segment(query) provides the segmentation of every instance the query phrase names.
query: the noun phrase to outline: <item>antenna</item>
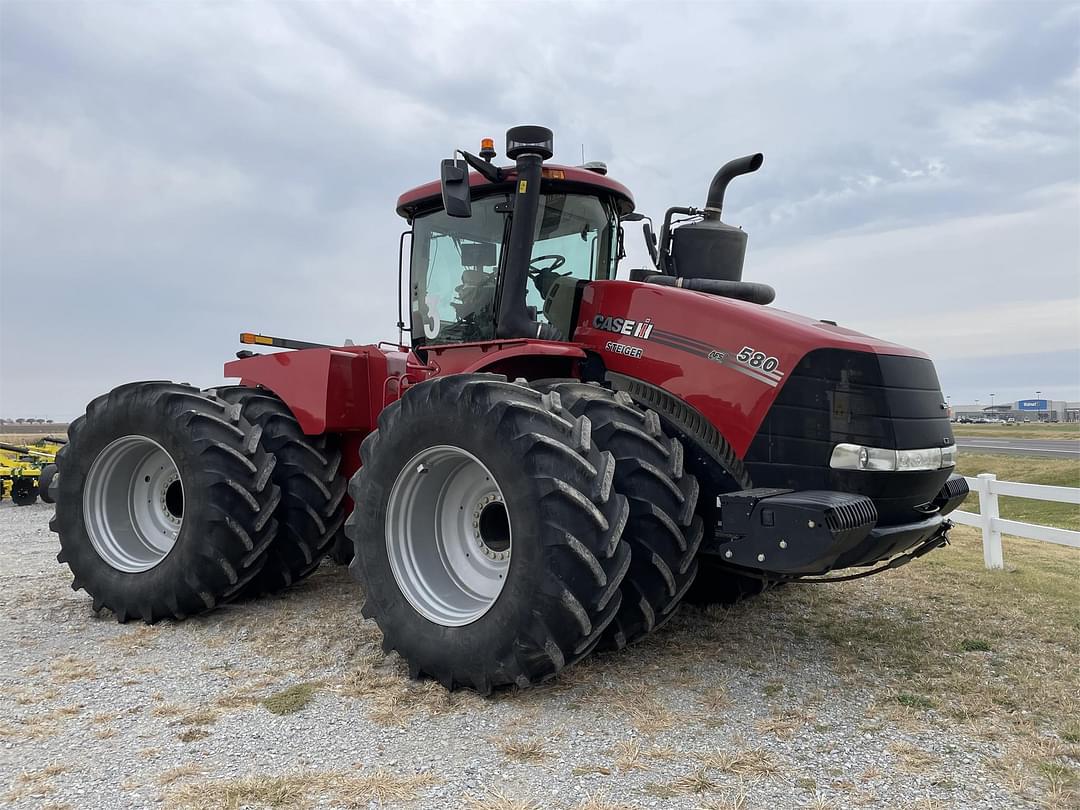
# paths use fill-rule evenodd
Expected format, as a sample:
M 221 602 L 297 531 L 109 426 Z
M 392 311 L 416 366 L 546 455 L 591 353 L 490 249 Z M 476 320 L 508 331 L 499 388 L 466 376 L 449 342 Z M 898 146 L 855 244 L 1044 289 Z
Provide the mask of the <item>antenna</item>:
M 581 159 L 583 165 L 585 162 L 585 154 L 584 145 L 582 142 L 581 147 Z

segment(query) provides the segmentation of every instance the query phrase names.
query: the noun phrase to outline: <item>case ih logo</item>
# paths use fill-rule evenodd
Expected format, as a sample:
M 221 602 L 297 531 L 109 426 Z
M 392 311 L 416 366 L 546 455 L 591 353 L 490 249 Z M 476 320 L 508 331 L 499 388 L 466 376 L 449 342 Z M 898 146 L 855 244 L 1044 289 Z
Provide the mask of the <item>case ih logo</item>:
M 648 340 L 654 326 L 649 318 L 641 321 L 599 314 L 594 317 L 593 324 L 594 328 L 622 335 Z

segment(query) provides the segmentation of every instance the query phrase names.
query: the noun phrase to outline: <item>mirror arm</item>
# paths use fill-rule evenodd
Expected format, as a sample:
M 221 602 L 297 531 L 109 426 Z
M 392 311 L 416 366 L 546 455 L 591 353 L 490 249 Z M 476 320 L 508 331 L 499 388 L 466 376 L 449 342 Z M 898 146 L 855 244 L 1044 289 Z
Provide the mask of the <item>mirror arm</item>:
M 457 150 L 457 154 L 461 154 L 467 164 L 474 169 L 492 183 L 501 182 L 504 178 L 504 173 L 502 169 L 475 155 L 464 150 Z

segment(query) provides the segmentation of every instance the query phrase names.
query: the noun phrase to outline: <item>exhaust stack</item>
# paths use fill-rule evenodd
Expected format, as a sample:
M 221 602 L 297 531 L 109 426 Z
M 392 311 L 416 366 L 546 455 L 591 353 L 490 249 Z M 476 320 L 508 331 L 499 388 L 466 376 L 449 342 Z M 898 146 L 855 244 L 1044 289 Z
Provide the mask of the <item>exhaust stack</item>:
M 729 161 L 717 171 L 710 184 L 705 209 L 672 208 L 667 212 L 661 238 L 661 271 L 681 279 L 700 279 L 725 282 L 741 282 L 747 235 L 742 229 L 722 222 L 721 217 L 726 189 L 735 177 L 757 171 L 764 162 L 763 153 L 756 153 Z M 671 228 L 672 214 L 700 215 L 703 219 Z M 761 296 L 755 294 L 750 300 L 758 300 Z
M 710 185 L 705 207 L 705 217 L 719 219 L 721 215 L 725 195 L 728 184 L 737 176 L 755 172 L 762 166 L 764 158 L 763 153 L 756 153 L 731 160 L 718 170 Z

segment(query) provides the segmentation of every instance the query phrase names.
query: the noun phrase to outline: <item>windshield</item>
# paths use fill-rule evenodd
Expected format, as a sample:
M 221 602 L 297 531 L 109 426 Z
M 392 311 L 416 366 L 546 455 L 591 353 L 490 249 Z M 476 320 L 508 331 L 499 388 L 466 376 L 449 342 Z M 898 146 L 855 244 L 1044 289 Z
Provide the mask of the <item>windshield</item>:
M 411 263 L 411 305 L 414 342 L 443 343 L 489 340 L 495 337 L 498 274 L 501 266 L 503 244 L 509 233 L 508 196 L 501 194 L 474 200 L 470 218 L 451 218 L 441 210 L 415 219 Z M 533 317 L 542 324 L 560 316 L 549 306 L 563 278 L 586 280 L 612 278 L 615 256 L 612 247 L 616 226 L 615 214 L 597 197 L 574 194 L 541 194 L 525 304 L 536 312 Z M 571 324 L 556 324 L 568 335 Z

